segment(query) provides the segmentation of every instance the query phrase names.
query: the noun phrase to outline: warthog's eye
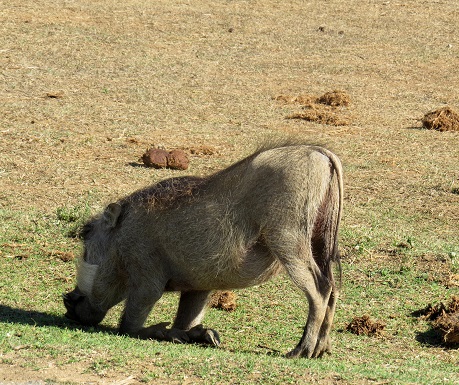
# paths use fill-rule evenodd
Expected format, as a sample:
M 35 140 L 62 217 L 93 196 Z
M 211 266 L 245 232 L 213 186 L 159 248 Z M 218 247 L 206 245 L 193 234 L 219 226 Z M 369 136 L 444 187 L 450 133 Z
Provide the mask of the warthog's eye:
M 66 318 L 76 321 L 79 321 L 79 318 L 76 313 L 75 310 L 76 305 L 86 297 L 80 293 L 82 292 L 80 292 L 77 287 L 75 290 L 63 295 L 63 300 L 67 311 L 65 315 Z
M 94 226 L 92 222 L 89 222 L 85 224 L 78 234 L 79 238 L 85 240 L 89 238 L 89 235 L 92 231 Z

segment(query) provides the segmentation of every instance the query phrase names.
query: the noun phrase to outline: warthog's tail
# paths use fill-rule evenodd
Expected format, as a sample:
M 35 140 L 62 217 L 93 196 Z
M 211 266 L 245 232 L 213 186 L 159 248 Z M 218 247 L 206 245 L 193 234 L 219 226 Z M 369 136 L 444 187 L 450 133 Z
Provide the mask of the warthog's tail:
M 341 162 L 335 154 L 325 148 L 317 146 L 310 146 L 316 151 L 326 156 L 330 160 L 331 166 L 331 170 L 330 184 L 326 195 L 323 204 L 325 206 L 323 211 L 327 218 L 322 218 L 321 221 L 329 224 L 333 230 L 327 233 L 327 239 L 325 239 L 325 256 L 321 253 L 317 254 L 316 260 L 322 271 L 332 283 L 334 282 L 332 270 L 334 263 L 338 273 L 338 278 L 339 286 L 341 286 L 342 271 L 338 243 L 339 224 L 342 216 L 343 204 L 343 179 Z M 333 187 L 333 179 L 335 176 L 338 190 L 338 197 L 335 194 Z M 336 203 L 338 211 L 336 213 Z M 338 203 L 335 199 L 338 198 Z M 322 259 L 319 262 L 318 258 Z

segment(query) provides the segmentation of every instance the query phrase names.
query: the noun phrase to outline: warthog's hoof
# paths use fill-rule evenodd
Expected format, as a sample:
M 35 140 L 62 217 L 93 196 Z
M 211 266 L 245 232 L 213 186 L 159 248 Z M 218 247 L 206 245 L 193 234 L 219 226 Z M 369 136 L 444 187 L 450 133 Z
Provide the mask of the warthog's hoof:
M 171 322 L 164 322 L 144 328 L 135 335 L 142 339 L 153 339 L 161 341 L 167 341 L 175 343 L 187 343 L 191 341 L 186 331 L 180 329 L 172 328 L 168 329 L 167 327 Z
M 219 334 L 214 330 L 205 328 L 201 325 L 197 325 L 189 330 L 187 333 L 190 340 L 192 342 L 211 345 L 217 347 L 220 345 L 220 341 Z
M 175 343 L 197 343 L 211 345 L 218 347 L 220 344 L 220 339 L 218 333 L 214 330 L 205 328 L 201 325 L 196 326 L 187 331 L 181 329 L 173 328 L 168 329 L 169 322 L 165 322 L 143 328 L 138 333 L 130 333 L 130 335 L 143 339 L 153 339 L 161 341 L 167 341 Z
M 166 336 L 165 340 L 175 343 L 179 343 L 181 344 L 190 342 L 190 339 L 186 331 L 179 329 L 173 328 L 166 330 Z
M 327 339 L 318 343 L 314 351 L 307 348 L 302 349 L 301 347 L 297 347 L 285 355 L 288 358 L 296 358 L 300 357 L 311 358 L 320 358 L 326 353 L 331 355 L 331 348 L 330 341 L 327 337 Z
M 142 329 L 139 332 L 135 334 L 130 334 L 132 335 L 139 338 L 144 339 L 166 340 L 166 335 L 168 331 L 167 326 L 171 323 L 169 322 L 164 322 L 158 324 L 149 326 Z
M 295 349 L 291 351 L 286 354 L 286 358 L 297 358 L 301 356 L 301 351 L 300 353 L 299 349 Z

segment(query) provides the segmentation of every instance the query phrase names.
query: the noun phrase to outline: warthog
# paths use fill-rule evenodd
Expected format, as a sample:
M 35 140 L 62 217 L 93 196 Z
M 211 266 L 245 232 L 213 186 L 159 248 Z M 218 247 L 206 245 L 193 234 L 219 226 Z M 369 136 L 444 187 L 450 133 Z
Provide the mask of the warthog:
M 67 317 L 83 324 L 94 325 L 100 323 L 109 309 L 125 299 L 126 301 L 118 332 L 139 338 L 214 344 L 218 346 L 220 342 L 217 332 L 200 325 L 211 290 L 244 288 L 265 282 L 283 269 L 304 293 L 309 304 L 309 312 L 303 335 L 299 343 L 287 356 L 319 357 L 330 350 L 329 334 L 333 319 L 338 292 L 332 272 L 333 262 L 339 263 L 337 236 L 342 207 L 342 167 L 338 158 L 328 150 L 317 146 L 290 144 L 265 148 L 221 171 L 207 177 L 181 177 L 168 179 L 136 192 L 108 206 L 103 213 L 85 225 L 82 232 L 85 249 L 78 268 L 76 289 L 64 296 Z M 168 329 L 164 323 L 147 327 L 143 326 L 154 305 L 165 291 L 181 291 L 181 296 L 173 327 Z

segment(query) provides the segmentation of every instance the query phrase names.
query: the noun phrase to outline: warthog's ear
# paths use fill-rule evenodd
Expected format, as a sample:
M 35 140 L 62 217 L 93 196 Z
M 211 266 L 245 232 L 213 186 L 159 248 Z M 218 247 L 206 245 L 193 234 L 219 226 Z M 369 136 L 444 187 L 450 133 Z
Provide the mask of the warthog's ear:
M 112 203 L 107 206 L 107 207 L 104 212 L 103 217 L 106 223 L 110 228 L 114 228 L 116 225 L 119 217 L 121 213 L 122 209 L 121 205 L 117 203 Z

